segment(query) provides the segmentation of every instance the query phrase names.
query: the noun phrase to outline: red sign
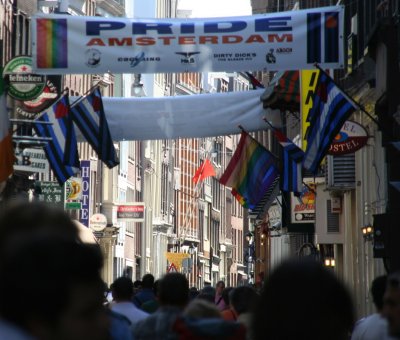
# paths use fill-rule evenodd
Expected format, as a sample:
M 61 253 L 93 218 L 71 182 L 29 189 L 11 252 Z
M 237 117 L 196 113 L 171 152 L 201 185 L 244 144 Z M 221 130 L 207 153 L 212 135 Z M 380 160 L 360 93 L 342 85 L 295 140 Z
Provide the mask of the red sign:
M 61 84 L 61 75 L 53 75 L 47 77 L 47 81 L 42 93 L 36 98 L 29 101 L 22 101 L 22 109 L 27 112 L 34 113 L 38 113 L 44 110 L 48 107 L 55 102 L 59 95 Z
M 144 221 L 144 215 L 145 207 L 143 203 L 132 203 L 130 204 L 118 205 L 117 208 L 117 219 L 124 219 L 133 221 L 138 222 Z
M 353 153 L 365 146 L 367 142 L 369 137 L 367 132 L 363 126 L 359 124 L 352 121 L 346 121 L 343 126 L 341 130 L 332 143 L 328 151 L 328 154 L 333 155 L 341 155 Z

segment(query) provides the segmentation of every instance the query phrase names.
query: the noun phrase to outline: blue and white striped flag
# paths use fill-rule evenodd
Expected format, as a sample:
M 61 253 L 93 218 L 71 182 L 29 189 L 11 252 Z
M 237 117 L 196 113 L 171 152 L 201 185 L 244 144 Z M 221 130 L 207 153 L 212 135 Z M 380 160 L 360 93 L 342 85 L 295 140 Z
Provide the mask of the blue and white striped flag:
M 288 192 L 292 192 L 296 195 L 301 193 L 303 185 L 302 167 L 302 163 L 304 155 L 304 151 L 302 150 L 282 133 L 273 127 L 273 131 L 276 137 L 283 148 L 283 153 L 281 181 L 282 181 L 281 186 L 283 191 Z
M 82 134 L 96 152 L 100 160 L 101 160 L 110 168 L 112 168 L 119 164 L 118 156 L 117 156 L 108 126 L 104 111 L 101 95 L 99 88 L 96 89 L 76 104 L 71 107 L 71 112 L 73 120 L 80 130 Z
M 48 160 L 51 168 L 60 185 L 62 185 L 69 178 L 77 173 L 80 167 L 77 146 L 77 142 L 73 124 L 69 110 L 69 100 L 68 95 L 63 95 L 59 100 L 41 114 L 33 123 L 33 127 L 39 137 L 46 138 L 51 138 L 44 148 Z
M 357 108 L 353 101 L 338 88 L 333 81 L 325 72 L 321 70 L 319 76 L 313 98 L 313 105 L 309 113 L 308 120 L 310 123 L 309 131 L 307 135 L 307 147 L 303 162 L 303 167 L 315 174 L 322 160 L 325 156 L 331 144 L 335 137 L 339 132 L 345 122 Z

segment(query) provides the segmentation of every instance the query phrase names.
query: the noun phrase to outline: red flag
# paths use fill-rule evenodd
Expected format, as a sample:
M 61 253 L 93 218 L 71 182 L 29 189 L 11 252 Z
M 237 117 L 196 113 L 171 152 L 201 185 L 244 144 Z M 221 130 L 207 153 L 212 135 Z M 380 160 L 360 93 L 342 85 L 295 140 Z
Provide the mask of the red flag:
M 196 171 L 196 172 L 192 179 L 195 184 L 196 184 L 200 181 L 203 180 L 208 177 L 212 176 L 216 176 L 215 170 L 214 169 L 212 165 L 208 159 L 206 159 L 200 166 Z

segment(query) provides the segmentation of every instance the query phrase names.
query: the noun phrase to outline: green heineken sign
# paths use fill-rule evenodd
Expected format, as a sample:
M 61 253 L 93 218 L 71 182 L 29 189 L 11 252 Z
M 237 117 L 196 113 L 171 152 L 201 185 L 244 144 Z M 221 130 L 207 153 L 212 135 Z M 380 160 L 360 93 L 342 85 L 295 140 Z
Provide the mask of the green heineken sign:
M 32 73 L 32 58 L 29 56 L 19 56 L 9 61 L 5 66 L 3 71 L 3 75 L 8 81 L 9 85 L 8 90 L 8 94 L 15 99 L 23 101 L 31 100 L 37 98 L 43 91 L 46 85 L 46 76 Z

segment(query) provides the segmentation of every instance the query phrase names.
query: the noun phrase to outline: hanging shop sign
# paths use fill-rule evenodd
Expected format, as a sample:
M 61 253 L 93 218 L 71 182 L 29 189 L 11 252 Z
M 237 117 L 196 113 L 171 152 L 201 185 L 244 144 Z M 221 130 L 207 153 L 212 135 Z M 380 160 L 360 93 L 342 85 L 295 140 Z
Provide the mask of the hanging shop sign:
M 82 178 L 72 177 L 71 178 L 67 180 L 65 184 L 66 194 L 66 200 L 81 200 L 82 198 L 83 185 L 82 184 Z
M 21 108 L 25 111 L 31 113 L 39 113 L 46 109 L 53 104 L 58 97 L 60 93 L 61 85 L 61 80 L 62 76 L 58 75 L 49 75 L 47 77 L 45 85 L 42 92 L 34 99 L 21 102 Z
M 13 99 L 24 101 L 32 100 L 38 97 L 43 91 L 46 85 L 47 79 L 45 75 L 36 74 L 32 72 L 32 58 L 29 56 L 19 56 L 12 59 L 4 66 L 3 75 L 8 83 L 8 93 Z
M 302 191 L 298 197 L 291 193 L 291 223 L 315 223 L 315 216 L 316 184 L 324 181 L 320 178 L 303 178 L 303 184 Z
M 144 217 L 145 207 L 144 203 L 126 203 L 117 206 L 117 219 L 121 219 L 126 220 L 137 222 L 142 222 L 144 221 Z
M 103 214 L 98 213 L 91 216 L 89 225 L 92 230 L 97 232 L 101 232 L 102 231 L 106 228 L 107 224 L 107 219 L 105 215 Z
M 46 157 L 44 150 L 35 148 L 26 148 L 22 150 L 15 150 L 15 156 L 14 170 L 30 172 L 35 173 L 48 173 L 49 169 L 49 164 Z
M 81 205 L 81 209 L 79 213 L 79 221 L 87 227 L 89 227 L 89 218 L 91 214 L 92 209 L 90 203 L 92 199 L 90 192 L 91 174 L 91 160 L 83 160 L 80 162 L 81 168 L 80 172 L 81 176 L 82 182 L 81 190 L 82 188 Z
M 364 127 L 356 122 L 350 121 L 346 121 L 343 126 L 339 133 L 335 138 L 330 147 L 327 154 L 334 155 L 341 155 L 353 153 L 360 149 L 367 144 L 368 138 L 368 134 Z
M 44 181 L 36 181 L 35 185 L 38 187 L 39 192 L 37 200 L 43 202 L 47 204 L 52 204 L 64 209 L 64 195 L 65 197 L 64 186 L 59 186 L 58 182 Z
M 196 19 L 137 19 L 38 14 L 31 19 L 33 65 L 36 72 L 43 74 L 100 73 L 169 73 L 173 72 L 234 71 L 261 70 L 267 71 L 301 69 L 313 69 L 316 62 L 323 68 L 343 68 L 343 26 L 344 10 L 342 5 L 304 10 L 239 17 Z

